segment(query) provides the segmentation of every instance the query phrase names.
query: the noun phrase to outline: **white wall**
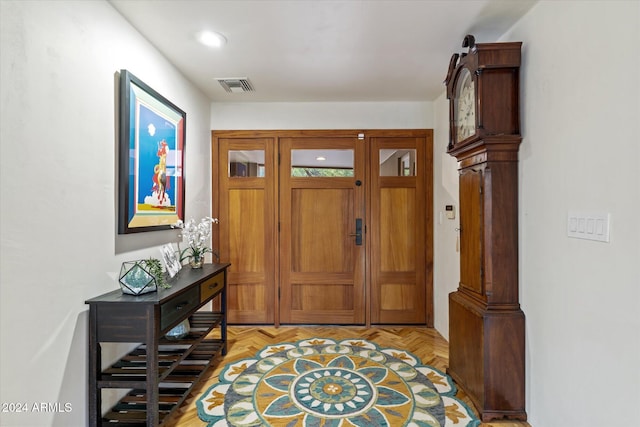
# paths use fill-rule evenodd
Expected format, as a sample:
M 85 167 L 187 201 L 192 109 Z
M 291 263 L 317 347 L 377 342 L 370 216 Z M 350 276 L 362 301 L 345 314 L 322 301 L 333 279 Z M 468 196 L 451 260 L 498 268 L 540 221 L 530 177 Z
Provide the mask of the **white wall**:
M 459 266 L 460 258 L 458 242 L 459 215 L 458 168 L 457 160 L 446 152 L 449 141 L 449 103 L 444 92 L 434 103 L 435 115 L 434 144 L 434 251 L 434 326 L 447 341 L 449 337 L 449 310 L 448 295 L 457 289 L 459 281 Z M 455 219 L 451 220 L 446 218 L 445 211 L 445 205 L 453 205 L 455 210 Z
M 395 102 L 311 103 L 263 103 L 213 103 L 211 109 L 211 128 L 215 130 L 228 130 L 333 129 L 424 129 L 433 127 L 433 106 L 431 102 Z
M 503 37 L 502 41 L 523 41 L 521 100 L 523 143 L 520 150 L 519 198 L 520 202 L 520 287 L 521 303 L 527 319 L 527 409 L 531 425 L 543 427 L 592 426 L 637 426 L 637 408 L 640 401 L 640 277 L 640 226 L 637 218 L 640 207 L 640 91 L 637 83 L 640 64 L 638 45 L 640 41 L 640 1 L 541 1 Z M 608 212 L 612 217 L 611 242 L 603 243 L 567 238 L 567 214 L 569 210 Z M 450 243 L 450 230 L 442 230 L 436 240 L 436 324 L 442 333 L 444 295 L 459 278 L 457 269 L 440 262 L 452 252 L 442 242 Z M 446 190 L 448 178 L 443 178 L 442 188 L 436 185 L 436 210 L 458 195 Z M 436 117 L 446 115 L 446 102 L 436 102 Z M 438 148 L 444 147 L 441 135 L 436 138 Z M 439 130 L 445 121 L 438 119 L 436 125 Z
M 524 41 L 522 82 L 524 143 L 521 149 L 520 190 L 520 270 L 522 305 L 527 316 L 528 372 L 528 407 L 533 425 L 555 427 L 571 425 L 596 426 L 601 425 L 620 426 L 637 424 L 637 416 L 630 411 L 613 409 L 637 407 L 640 402 L 640 269 L 640 224 L 637 219 L 640 208 L 640 91 L 637 83 L 640 67 L 640 3 L 636 1 L 545 2 L 536 6 L 505 38 Z M 610 212 L 612 218 L 611 241 L 606 243 L 567 238 L 567 214 L 569 210 Z
M 125 67 L 187 113 L 186 174 L 186 213 L 198 217 L 210 211 L 210 156 L 209 101 L 187 81 L 105 1 L 4 1 L 0 2 L 1 30 L 1 122 L 0 189 L 1 262 L 0 271 L 1 358 L 0 402 L 27 402 L 29 413 L 0 413 L 0 426 L 86 426 L 87 368 L 86 364 L 87 308 L 85 300 L 118 287 L 115 277 L 122 261 L 159 255 L 158 246 L 177 239 L 176 232 L 170 231 L 118 236 L 116 230 L 116 190 L 114 186 L 116 170 L 116 72 Z M 71 412 L 32 412 L 32 404 L 41 403 L 70 403 Z

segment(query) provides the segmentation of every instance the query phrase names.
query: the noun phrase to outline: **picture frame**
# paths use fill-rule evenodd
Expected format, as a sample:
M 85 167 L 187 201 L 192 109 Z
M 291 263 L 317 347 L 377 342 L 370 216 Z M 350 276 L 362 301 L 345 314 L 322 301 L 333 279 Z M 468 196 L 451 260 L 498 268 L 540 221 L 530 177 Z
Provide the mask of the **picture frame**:
M 415 169 L 414 165 L 411 160 L 411 153 L 407 152 L 401 156 L 398 160 L 398 176 L 411 176 L 415 175 Z
M 410 153 L 406 153 L 401 159 L 402 163 L 402 176 L 412 176 L 413 174 L 411 167 L 411 158 Z
M 178 258 L 177 254 L 172 245 L 169 243 L 161 246 L 160 249 L 161 255 L 166 268 L 168 276 L 171 278 L 175 277 L 177 273 L 181 270 L 182 266 Z
M 179 220 L 184 220 L 185 180 L 185 170 L 184 166 L 186 129 L 186 113 L 124 68 L 120 73 L 119 125 L 118 220 L 118 233 L 123 234 L 170 229 Z

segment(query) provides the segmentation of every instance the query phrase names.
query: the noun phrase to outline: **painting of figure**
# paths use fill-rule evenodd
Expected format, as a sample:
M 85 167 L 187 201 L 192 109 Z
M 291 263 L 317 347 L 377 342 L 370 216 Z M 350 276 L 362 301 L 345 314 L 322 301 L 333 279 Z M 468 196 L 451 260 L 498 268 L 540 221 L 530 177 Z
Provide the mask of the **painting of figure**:
M 128 73 L 125 77 L 129 83 L 128 91 L 124 91 L 128 99 L 128 112 L 121 114 L 127 132 L 121 132 L 122 137 L 127 140 L 125 145 L 121 140 L 121 167 L 128 169 L 126 176 L 121 172 L 121 179 L 125 178 L 127 182 L 121 184 L 121 203 L 125 204 L 120 219 L 120 232 L 149 231 L 168 228 L 180 219 L 184 219 L 184 188 L 183 169 L 184 147 L 184 130 L 186 114 L 141 82 Z

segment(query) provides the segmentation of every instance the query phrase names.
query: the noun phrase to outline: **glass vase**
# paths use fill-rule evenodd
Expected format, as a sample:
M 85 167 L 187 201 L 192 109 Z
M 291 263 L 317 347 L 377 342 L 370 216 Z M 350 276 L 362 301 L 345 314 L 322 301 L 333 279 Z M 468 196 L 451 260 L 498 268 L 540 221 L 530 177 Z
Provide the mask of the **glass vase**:
M 202 268 L 202 267 L 204 263 L 204 255 L 199 255 L 201 256 L 195 256 L 191 257 L 189 263 L 191 267 L 191 268 L 196 269 Z

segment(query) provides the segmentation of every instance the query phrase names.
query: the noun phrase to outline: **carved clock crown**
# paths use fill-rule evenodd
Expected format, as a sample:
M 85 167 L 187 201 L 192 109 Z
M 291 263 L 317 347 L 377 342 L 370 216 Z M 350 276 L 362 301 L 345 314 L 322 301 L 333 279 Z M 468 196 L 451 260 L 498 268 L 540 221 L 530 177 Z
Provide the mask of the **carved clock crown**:
M 520 136 L 519 113 L 519 75 L 521 42 L 491 43 L 476 43 L 474 35 L 465 35 L 462 44 L 462 48 L 468 48 L 467 52 L 454 53 L 450 60 L 447 75 L 444 81 L 447 89 L 447 97 L 450 102 L 450 139 L 448 150 L 451 152 L 485 138 L 501 135 L 510 136 Z M 460 86 L 468 73 L 471 77 L 471 81 L 466 83 L 468 90 L 473 90 L 472 97 L 466 92 L 462 100 Z M 474 103 L 470 105 L 459 105 L 459 101 L 463 103 Z

